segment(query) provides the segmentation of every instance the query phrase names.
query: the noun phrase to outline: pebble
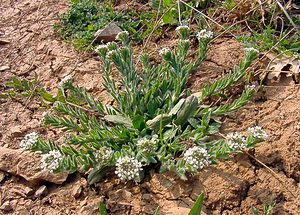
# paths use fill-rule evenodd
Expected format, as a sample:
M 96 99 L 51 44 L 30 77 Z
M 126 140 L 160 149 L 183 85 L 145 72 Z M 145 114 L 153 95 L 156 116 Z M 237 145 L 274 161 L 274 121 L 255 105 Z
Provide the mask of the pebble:
M 24 192 L 26 195 L 26 196 L 30 196 L 30 195 L 34 194 L 34 190 L 29 187 L 25 187 Z
M 96 43 L 97 42 L 111 42 L 115 40 L 118 33 L 122 32 L 122 30 L 118 25 L 114 23 L 110 23 L 104 28 L 99 30 L 94 34 Z
M 78 198 L 81 194 L 83 190 L 83 189 L 82 185 L 75 185 L 73 189 L 72 190 L 72 194 L 74 198 Z
M 35 192 L 35 196 L 38 197 L 46 196 L 48 193 L 47 187 L 44 185 L 43 185 Z

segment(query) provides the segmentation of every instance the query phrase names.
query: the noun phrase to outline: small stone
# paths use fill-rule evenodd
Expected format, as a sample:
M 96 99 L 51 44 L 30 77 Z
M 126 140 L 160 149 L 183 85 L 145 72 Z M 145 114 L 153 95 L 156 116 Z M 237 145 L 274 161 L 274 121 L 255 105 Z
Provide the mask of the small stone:
M 34 192 L 34 190 L 29 187 L 25 187 L 24 192 L 26 195 L 27 196 L 29 196 L 33 194 Z
M 74 198 L 78 198 L 81 194 L 83 190 L 83 189 L 82 185 L 75 185 L 75 186 L 72 191 L 72 194 Z
M 96 43 L 97 42 L 111 42 L 115 40 L 118 33 L 122 32 L 122 30 L 119 26 L 114 23 L 110 23 L 104 28 L 99 30 L 94 34 Z
M 7 70 L 11 69 L 10 68 L 9 66 L 5 65 L 4 66 L 0 66 L 0 72 Z
M 7 212 L 12 210 L 13 209 L 9 201 L 4 202 L 1 206 L 0 209 Z
M 43 185 L 35 192 L 35 196 L 38 197 L 46 196 L 48 193 L 47 187 L 44 185 Z

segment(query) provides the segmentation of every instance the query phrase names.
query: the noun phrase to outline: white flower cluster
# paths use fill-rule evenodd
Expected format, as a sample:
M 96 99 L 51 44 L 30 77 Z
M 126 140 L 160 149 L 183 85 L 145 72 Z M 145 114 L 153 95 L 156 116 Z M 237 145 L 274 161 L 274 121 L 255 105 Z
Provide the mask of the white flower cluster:
M 142 138 L 138 140 L 138 141 L 137 145 L 139 149 L 143 152 L 149 153 L 153 152 L 157 149 L 158 135 L 153 135 L 151 139 L 149 139 L 145 137 Z
M 97 162 L 102 163 L 103 163 L 109 160 L 111 157 L 113 153 L 113 150 L 111 148 L 107 147 L 103 146 L 105 147 L 101 147 L 96 153 L 97 153 L 95 157 L 96 157 Z
M 181 25 L 183 26 L 178 26 L 176 29 L 177 32 L 179 32 L 183 30 L 189 30 L 190 28 L 186 25 Z
M 110 59 L 112 56 L 112 55 L 116 53 L 116 50 L 111 50 L 109 51 L 108 51 L 107 55 Z
M 213 37 L 213 32 L 205 29 L 203 29 L 197 33 L 196 36 L 199 41 L 203 39 L 212 39 Z
M 51 173 L 59 167 L 59 163 L 63 157 L 61 153 L 57 150 L 53 150 L 51 151 L 50 151 L 46 154 L 42 154 L 41 164 L 41 168 L 45 170 L 49 170 Z
M 108 45 L 106 44 L 100 44 L 102 45 L 98 45 L 95 49 L 95 52 L 99 52 L 104 50 L 104 51 L 108 49 Z
M 139 178 L 139 172 L 142 171 L 142 165 L 138 160 L 133 157 L 127 156 L 123 157 L 121 157 L 117 160 L 116 165 L 116 169 L 115 174 L 123 181 L 135 179 Z
M 206 165 L 207 167 L 210 163 L 209 158 L 210 157 L 206 149 L 203 148 L 198 146 L 193 146 L 195 147 L 190 148 L 184 153 L 183 158 L 185 160 L 186 164 L 190 165 L 192 167 L 192 171 L 196 171 L 205 167 Z
M 35 132 L 31 132 L 33 133 L 30 133 L 26 135 L 25 136 L 23 140 L 21 141 L 20 146 L 21 149 L 26 150 L 30 149 L 38 140 L 38 134 Z
M 259 126 L 256 126 L 248 128 L 248 132 L 252 134 L 253 137 L 259 139 L 264 140 L 268 139 L 268 134 Z
M 259 50 L 256 49 L 252 47 L 248 48 L 245 48 L 245 52 L 247 53 L 252 52 L 259 53 Z
M 254 85 L 246 85 L 245 88 L 247 90 L 255 90 L 256 88 L 256 86 Z
M 72 78 L 72 75 L 68 75 L 66 76 L 62 79 L 58 85 L 59 88 L 62 88 L 64 84 L 71 80 L 72 80 L 73 76 Z
M 226 138 L 227 138 L 227 143 L 231 149 L 236 150 L 242 150 L 246 148 L 246 139 L 241 133 L 237 132 L 233 133 L 229 133 Z
M 116 37 L 116 40 L 120 40 L 118 41 L 122 40 L 122 37 L 123 39 L 126 35 L 126 37 L 129 36 L 129 32 L 127 31 L 122 31 L 118 33 Z
M 163 56 L 170 52 L 170 49 L 168 48 L 162 48 L 159 52 L 160 55 Z

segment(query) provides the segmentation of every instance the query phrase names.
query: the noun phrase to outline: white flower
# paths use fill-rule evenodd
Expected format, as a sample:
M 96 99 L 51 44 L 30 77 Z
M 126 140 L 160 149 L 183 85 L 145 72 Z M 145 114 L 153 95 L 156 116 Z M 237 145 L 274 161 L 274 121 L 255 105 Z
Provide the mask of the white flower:
M 265 140 L 268 139 L 268 134 L 259 126 L 256 126 L 248 128 L 248 132 L 251 133 L 254 138 Z
M 259 53 L 259 50 L 256 49 L 252 47 L 248 48 L 245 48 L 245 52 L 247 53 L 252 52 Z
M 209 158 L 210 157 L 206 149 L 203 148 L 198 146 L 193 146 L 195 147 L 190 148 L 185 152 L 183 156 L 183 160 L 185 160 L 186 164 L 187 164 L 191 166 L 191 171 L 196 171 L 205 167 L 206 165 L 207 167 L 210 163 Z
M 238 132 L 234 132 L 236 133 L 229 133 L 226 138 L 227 138 L 227 143 L 231 149 L 236 150 L 242 150 L 246 148 L 246 140 L 244 136 L 240 133 Z
M 103 146 L 105 147 L 101 147 L 97 152 L 96 150 L 96 155 L 95 155 L 97 162 L 102 163 L 103 163 L 109 160 L 111 157 L 113 153 L 113 150 L 111 148 L 107 147 Z
M 61 153 L 57 150 L 53 150 L 51 151 L 50 151 L 46 154 L 42 154 L 41 164 L 41 168 L 45 170 L 49 170 L 51 173 L 59 167 L 59 164 L 63 157 Z
M 139 149 L 143 152 L 149 153 L 154 152 L 157 148 L 158 137 L 157 135 L 153 135 L 151 139 L 149 139 L 145 137 L 142 138 L 138 140 L 138 141 L 137 145 Z
M 163 56 L 171 51 L 170 50 L 169 48 L 162 48 L 159 52 L 160 55 Z
M 101 44 L 103 45 L 99 45 L 95 48 L 95 52 L 99 52 L 103 50 L 107 50 L 108 49 L 108 45 L 106 44 Z
M 27 150 L 31 148 L 38 140 L 38 134 L 35 132 L 31 132 L 33 133 L 30 133 L 26 135 L 25 136 L 23 140 L 21 141 L 20 146 L 23 150 Z
M 45 111 L 42 113 L 42 117 L 40 121 L 40 124 L 43 124 L 45 122 L 45 118 L 49 113 L 49 111 Z
M 246 85 L 245 88 L 247 90 L 255 90 L 256 88 L 256 86 L 254 85 Z
M 72 80 L 73 76 L 72 78 L 72 75 L 68 75 L 66 76 L 62 79 L 58 85 L 59 88 L 62 88 L 64 84 L 71 80 Z
M 53 108 L 58 107 L 59 104 L 60 106 L 60 101 L 55 101 L 53 104 Z
M 112 55 L 116 53 L 116 50 L 110 50 L 107 54 L 107 55 L 109 58 L 113 56 Z
M 122 31 L 118 33 L 116 37 L 116 40 L 120 40 L 118 41 L 122 40 L 122 37 L 123 39 L 126 35 L 126 37 L 130 35 L 129 34 L 128 31 Z
M 186 25 L 181 25 L 183 26 L 178 26 L 176 29 L 177 33 L 178 32 L 182 30 L 189 30 L 190 28 Z
M 117 160 L 116 165 L 116 169 L 115 173 L 121 180 L 122 181 L 135 179 L 139 179 L 139 172 L 142 171 L 142 165 L 138 160 L 133 157 L 127 156 L 123 157 L 121 157 Z
M 199 41 L 202 39 L 212 39 L 213 37 L 213 32 L 210 31 L 205 29 L 202 29 L 202 30 L 198 32 L 196 36 Z

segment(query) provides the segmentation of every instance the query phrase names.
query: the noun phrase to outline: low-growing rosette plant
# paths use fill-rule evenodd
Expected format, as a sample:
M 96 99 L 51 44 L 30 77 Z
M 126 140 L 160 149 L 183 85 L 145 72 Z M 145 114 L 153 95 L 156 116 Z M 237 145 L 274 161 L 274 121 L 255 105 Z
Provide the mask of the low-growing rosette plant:
M 159 167 L 161 172 L 168 171 L 174 171 L 181 179 L 187 179 L 188 174 L 195 173 L 209 165 L 214 164 L 220 159 L 226 158 L 231 154 L 251 148 L 267 138 L 267 134 L 259 127 L 250 128 L 246 136 L 240 133 L 229 134 L 224 139 L 219 133 L 221 122 L 215 120 L 218 116 L 222 116 L 237 110 L 247 104 L 255 92 L 254 87 L 246 87 L 239 97 L 234 100 L 225 97 L 226 91 L 244 77 L 247 69 L 257 56 L 256 50 L 247 50 L 244 60 L 228 74 L 220 80 L 205 85 L 201 91 L 192 94 L 187 87 L 187 81 L 191 74 L 196 71 L 206 56 L 209 43 L 213 37 L 213 33 L 205 29 L 194 35 L 198 40 L 198 50 L 196 56 L 191 56 L 190 43 L 191 36 L 189 26 L 181 26 L 176 29 L 179 37 L 178 46 L 173 50 L 164 47 L 159 51 L 163 61 L 159 64 L 153 64 L 146 53 L 140 57 L 141 66 L 137 67 L 127 32 L 121 32 L 116 38 L 120 41 L 98 46 L 96 50 L 102 61 L 102 69 L 105 88 L 114 100 L 113 105 L 104 105 L 101 100 L 93 97 L 81 87 L 74 85 L 71 77 L 64 78 L 59 85 L 57 95 L 53 96 L 43 90 L 41 97 L 51 103 L 52 108 L 44 117 L 43 122 L 46 126 L 62 129 L 66 134 L 64 144 L 58 144 L 54 141 L 46 141 L 38 138 L 36 133 L 27 135 L 21 144 L 24 149 L 42 152 L 42 167 L 55 172 L 66 171 L 72 172 L 77 171 L 88 172 L 88 182 L 93 183 L 98 181 L 108 172 L 114 172 L 121 181 L 133 180 L 137 182 L 141 181 L 144 176 L 145 167 Z M 222 102 L 218 105 L 208 104 L 208 98 L 220 96 Z M 113 70 L 118 70 L 121 80 L 114 80 L 111 76 Z

